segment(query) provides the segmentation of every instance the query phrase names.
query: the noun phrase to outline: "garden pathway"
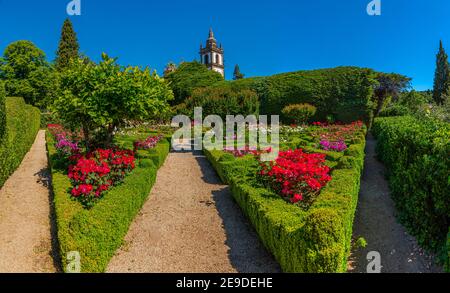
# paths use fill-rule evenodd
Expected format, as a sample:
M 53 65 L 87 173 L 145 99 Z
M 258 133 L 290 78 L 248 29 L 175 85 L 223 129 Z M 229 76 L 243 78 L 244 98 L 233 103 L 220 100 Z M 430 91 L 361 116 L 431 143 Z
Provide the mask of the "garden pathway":
M 279 272 L 280 268 L 263 246 L 251 226 L 243 215 L 239 207 L 232 199 L 229 188 L 221 183 L 214 170 L 203 155 L 189 152 L 169 154 L 168 158 L 158 173 L 156 182 L 148 200 L 131 226 L 125 239 L 125 243 L 112 259 L 108 267 L 108 272 L 215 272 L 219 273 L 230 272 Z
M 20 166 L 0 190 L 0 272 L 56 272 L 58 267 L 54 261 L 55 243 L 52 243 L 52 234 L 53 230 L 51 211 L 51 196 L 49 192 L 50 177 L 47 167 L 47 158 L 45 142 L 45 131 L 39 131 L 34 144 L 23 160 Z
M 440 268 L 433 264 L 432 258 L 420 249 L 415 239 L 407 233 L 405 228 L 397 222 L 395 206 L 390 196 L 388 183 L 384 176 L 385 172 L 383 164 L 377 160 L 375 152 L 376 140 L 369 134 L 367 140 L 365 164 L 363 175 L 361 181 L 361 186 L 358 205 L 355 217 L 353 232 L 354 239 L 360 237 L 364 237 L 368 243 L 366 248 L 354 249 L 349 264 L 349 272 L 367 272 L 367 268 L 368 262 L 366 258 L 369 251 L 376 251 L 380 253 L 381 268 L 381 272 L 386 273 L 410 273 L 441 272 Z

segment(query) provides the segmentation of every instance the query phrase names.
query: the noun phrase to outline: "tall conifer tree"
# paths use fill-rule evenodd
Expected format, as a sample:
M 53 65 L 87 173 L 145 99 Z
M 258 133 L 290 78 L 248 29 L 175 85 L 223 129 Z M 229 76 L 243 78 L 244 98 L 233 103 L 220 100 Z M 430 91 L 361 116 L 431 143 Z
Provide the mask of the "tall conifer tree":
M 57 70 L 60 71 L 67 67 L 71 59 L 79 57 L 79 46 L 76 34 L 73 28 L 72 22 L 68 18 L 64 22 L 62 29 L 61 36 L 57 52 L 57 56 L 55 61 Z
M 234 80 L 243 79 L 244 77 L 244 73 L 243 75 L 240 71 L 239 65 L 236 64 L 235 67 L 233 77 Z
M 438 104 L 442 104 L 445 96 L 447 97 L 450 86 L 450 70 L 448 60 L 448 56 L 445 51 L 443 47 L 442 41 L 440 41 L 440 46 L 439 51 L 436 58 L 436 68 L 434 80 L 433 96 L 433 100 Z

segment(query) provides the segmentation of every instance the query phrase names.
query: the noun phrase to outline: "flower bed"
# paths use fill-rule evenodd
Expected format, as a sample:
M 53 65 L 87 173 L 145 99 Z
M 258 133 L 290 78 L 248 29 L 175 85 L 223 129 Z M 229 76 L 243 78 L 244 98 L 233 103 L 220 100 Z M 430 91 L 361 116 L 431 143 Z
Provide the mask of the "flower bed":
M 68 263 L 67 254 L 72 251 L 80 252 L 81 259 L 81 272 L 104 272 L 112 256 L 121 245 L 131 223 L 147 198 L 155 181 L 157 171 L 164 161 L 169 152 L 170 144 L 167 139 L 161 139 L 153 149 L 139 150 L 139 155 L 135 158 L 133 171 L 123 178 L 121 184 L 107 190 L 101 190 L 105 196 L 88 210 L 70 195 L 74 188 L 73 183 L 69 177 L 68 169 L 61 165 L 56 147 L 57 142 L 48 131 L 46 136 L 49 159 L 49 164 L 52 174 L 52 188 L 53 188 L 59 250 L 62 262 L 62 269 L 66 272 Z M 108 176 L 123 176 L 121 166 L 116 173 L 113 167 L 96 163 L 101 160 L 126 166 L 129 168 L 133 167 L 130 155 L 133 147 L 131 142 L 127 151 L 119 151 L 119 157 L 116 150 L 100 150 L 82 157 L 78 157 L 78 162 L 84 160 L 80 165 L 76 164 L 71 173 L 72 180 L 79 175 L 81 181 L 84 171 L 94 171 L 99 174 L 106 174 L 107 168 L 111 168 Z M 87 185 L 79 185 L 77 189 L 80 194 L 95 194 L 96 188 L 93 183 L 92 189 Z M 137 137 L 120 137 L 114 142 L 118 145 L 128 145 L 128 140 L 136 141 Z
M 299 139 L 299 143 L 309 145 L 302 151 L 293 151 L 279 154 L 283 160 L 290 159 L 285 162 L 278 160 L 272 167 L 280 165 L 280 169 L 272 173 L 271 180 L 275 179 L 274 186 L 268 186 L 263 184 L 257 174 L 260 170 L 260 164 L 253 156 L 237 157 L 222 151 L 203 151 L 223 181 L 230 186 L 234 198 L 250 221 L 264 244 L 275 257 L 285 272 L 345 272 L 347 268 L 347 259 L 349 255 L 353 221 L 359 191 L 360 177 L 363 165 L 365 127 L 360 128 L 353 133 L 360 142 L 351 144 L 344 152 L 333 152 L 321 150 L 313 147 L 316 143 L 311 130 L 306 131 Z M 305 157 L 318 163 L 313 165 L 323 169 L 317 172 L 323 177 L 322 183 L 316 184 L 310 181 L 311 187 L 300 177 L 302 187 L 310 189 L 324 187 L 316 195 L 315 200 L 303 209 L 279 196 L 283 191 L 284 183 L 276 180 L 278 173 L 281 179 L 288 178 L 292 170 L 296 170 L 296 164 L 291 162 Z M 327 170 L 321 163 L 332 166 L 329 175 L 333 180 L 327 181 Z M 294 191 L 298 186 L 292 185 L 287 191 Z M 324 155 L 314 155 L 310 157 L 304 154 L 322 153 Z M 290 141 L 291 146 L 295 149 L 294 142 Z M 324 181 L 329 182 L 323 187 Z M 354 136 L 348 138 L 354 141 Z M 299 177 L 303 174 L 298 172 Z

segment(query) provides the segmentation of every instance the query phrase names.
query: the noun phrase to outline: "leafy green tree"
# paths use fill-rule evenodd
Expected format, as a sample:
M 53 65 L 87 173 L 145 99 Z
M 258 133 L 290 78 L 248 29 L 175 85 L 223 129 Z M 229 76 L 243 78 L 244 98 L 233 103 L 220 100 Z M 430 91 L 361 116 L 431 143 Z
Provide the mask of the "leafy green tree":
M 375 116 L 378 116 L 385 106 L 389 103 L 390 99 L 397 100 L 400 94 L 405 90 L 410 87 L 410 78 L 399 74 L 393 73 L 378 73 L 376 78 L 377 82 L 374 91 L 374 96 L 377 107 L 376 108 Z
M 57 70 L 61 71 L 69 65 L 71 59 L 79 58 L 79 46 L 76 34 L 73 28 L 72 22 L 67 18 L 64 22 L 62 29 L 61 36 L 58 48 L 56 55 L 55 65 Z
M 46 60 L 45 53 L 29 41 L 18 41 L 10 44 L 5 50 L 4 56 L 0 61 L 0 78 L 6 80 L 6 94 L 9 96 L 16 96 L 23 97 L 27 103 L 43 107 L 51 100 L 55 93 L 57 79 L 52 69 Z
M 233 78 L 235 80 L 243 79 L 245 77 L 244 74 L 241 73 L 240 69 L 238 64 L 236 64 L 234 69 Z
M 185 62 L 180 64 L 178 68 L 174 71 L 168 74 L 166 78 L 169 81 L 175 97 L 174 104 L 179 104 L 184 102 L 188 97 L 192 96 L 192 92 L 197 88 L 207 87 L 219 81 L 224 80 L 221 74 L 212 70 L 208 70 L 206 66 L 198 62 L 194 61 L 195 62 Z
M 443 98 L 448 92 L 450 85 L 450 70 L 448 60 L 448 56 L 445 51 L 443 47 L 442 41 L 440 41 L 440 45 L 438 53 L 436 57 L 436 67 L 434 80 L 433 95 L 433 99 L 437 104 L 441 104 L 444 102 Z
M 127 121 L 143 121 L 153 119 L 165 114 L 170 108 L 168 101 L 172 100 L 174 95 L 165 81 L 147 68 L 143 70 L 137 67 L 123 67 L 117 64 L 115 59 L 109 58 L 106 54 L 102 54 L 102 61 L 98 64 L 79 59 L 73 60 L 68 68 L 61 74 L 61 95 L 55 100 L 54 109 L 65 123 L 73 129 L 82 128 L 86 145 L 88 149 L 93 143 L 97 145 L 109 145 L 112 141 L 114 131 Z

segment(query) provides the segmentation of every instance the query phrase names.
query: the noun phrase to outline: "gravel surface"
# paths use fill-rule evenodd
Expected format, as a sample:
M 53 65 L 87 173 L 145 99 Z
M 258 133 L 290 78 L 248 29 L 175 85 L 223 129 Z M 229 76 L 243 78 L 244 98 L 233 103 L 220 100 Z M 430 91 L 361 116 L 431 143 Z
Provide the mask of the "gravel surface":
M 182 153 L 170 153 L 163 167 L 159 170 L 156 182 L 148 200 L 131 226 L 124 243 L 108 265 L 108 272 L 215 272 L 219 273 L 236 272 L 280 272 L 279 266 L 261 243 L 253 229 L 241 212 L 239 207 L 232 199 L 229 188 L 221 183 L 205 156 L 188 152 Z
M 0 272 L 53 272 L 57 271 L 58 266 L 54 260 L 55 245 L 52 241 L 53 221 L 51 214 L 51 197 L 48 186 L 50 184 L 45 143 L 45 132 L 40 130 L 31 149 L 25 157 L 20 166 L 0 190 Z
M 355 217 L 353 232 L 353 238 L 364 237 L 368 244 L 366 248 L 354 249 L 349 264 L 349 272 L 367 272 L 368 260 L 365 258 L 370 251 L 376 251 L 380 253 L 381 259 L 381 272 L 386 273 L 418 273 L 441 272 L 441 268 L 434 264 L 433 257 L 425 253 L 418 245 L 414 237 L 408 235 L 405 228 L 397 222 L 395 205 L 391 198 L 387 180 L 384 178 L 385 170 L 383 164 L 376 159 L 375 149 L 376 143 L 375 139 L 369 134 L 367 140 L 365 166 L 362 178 L 358 205 Z

